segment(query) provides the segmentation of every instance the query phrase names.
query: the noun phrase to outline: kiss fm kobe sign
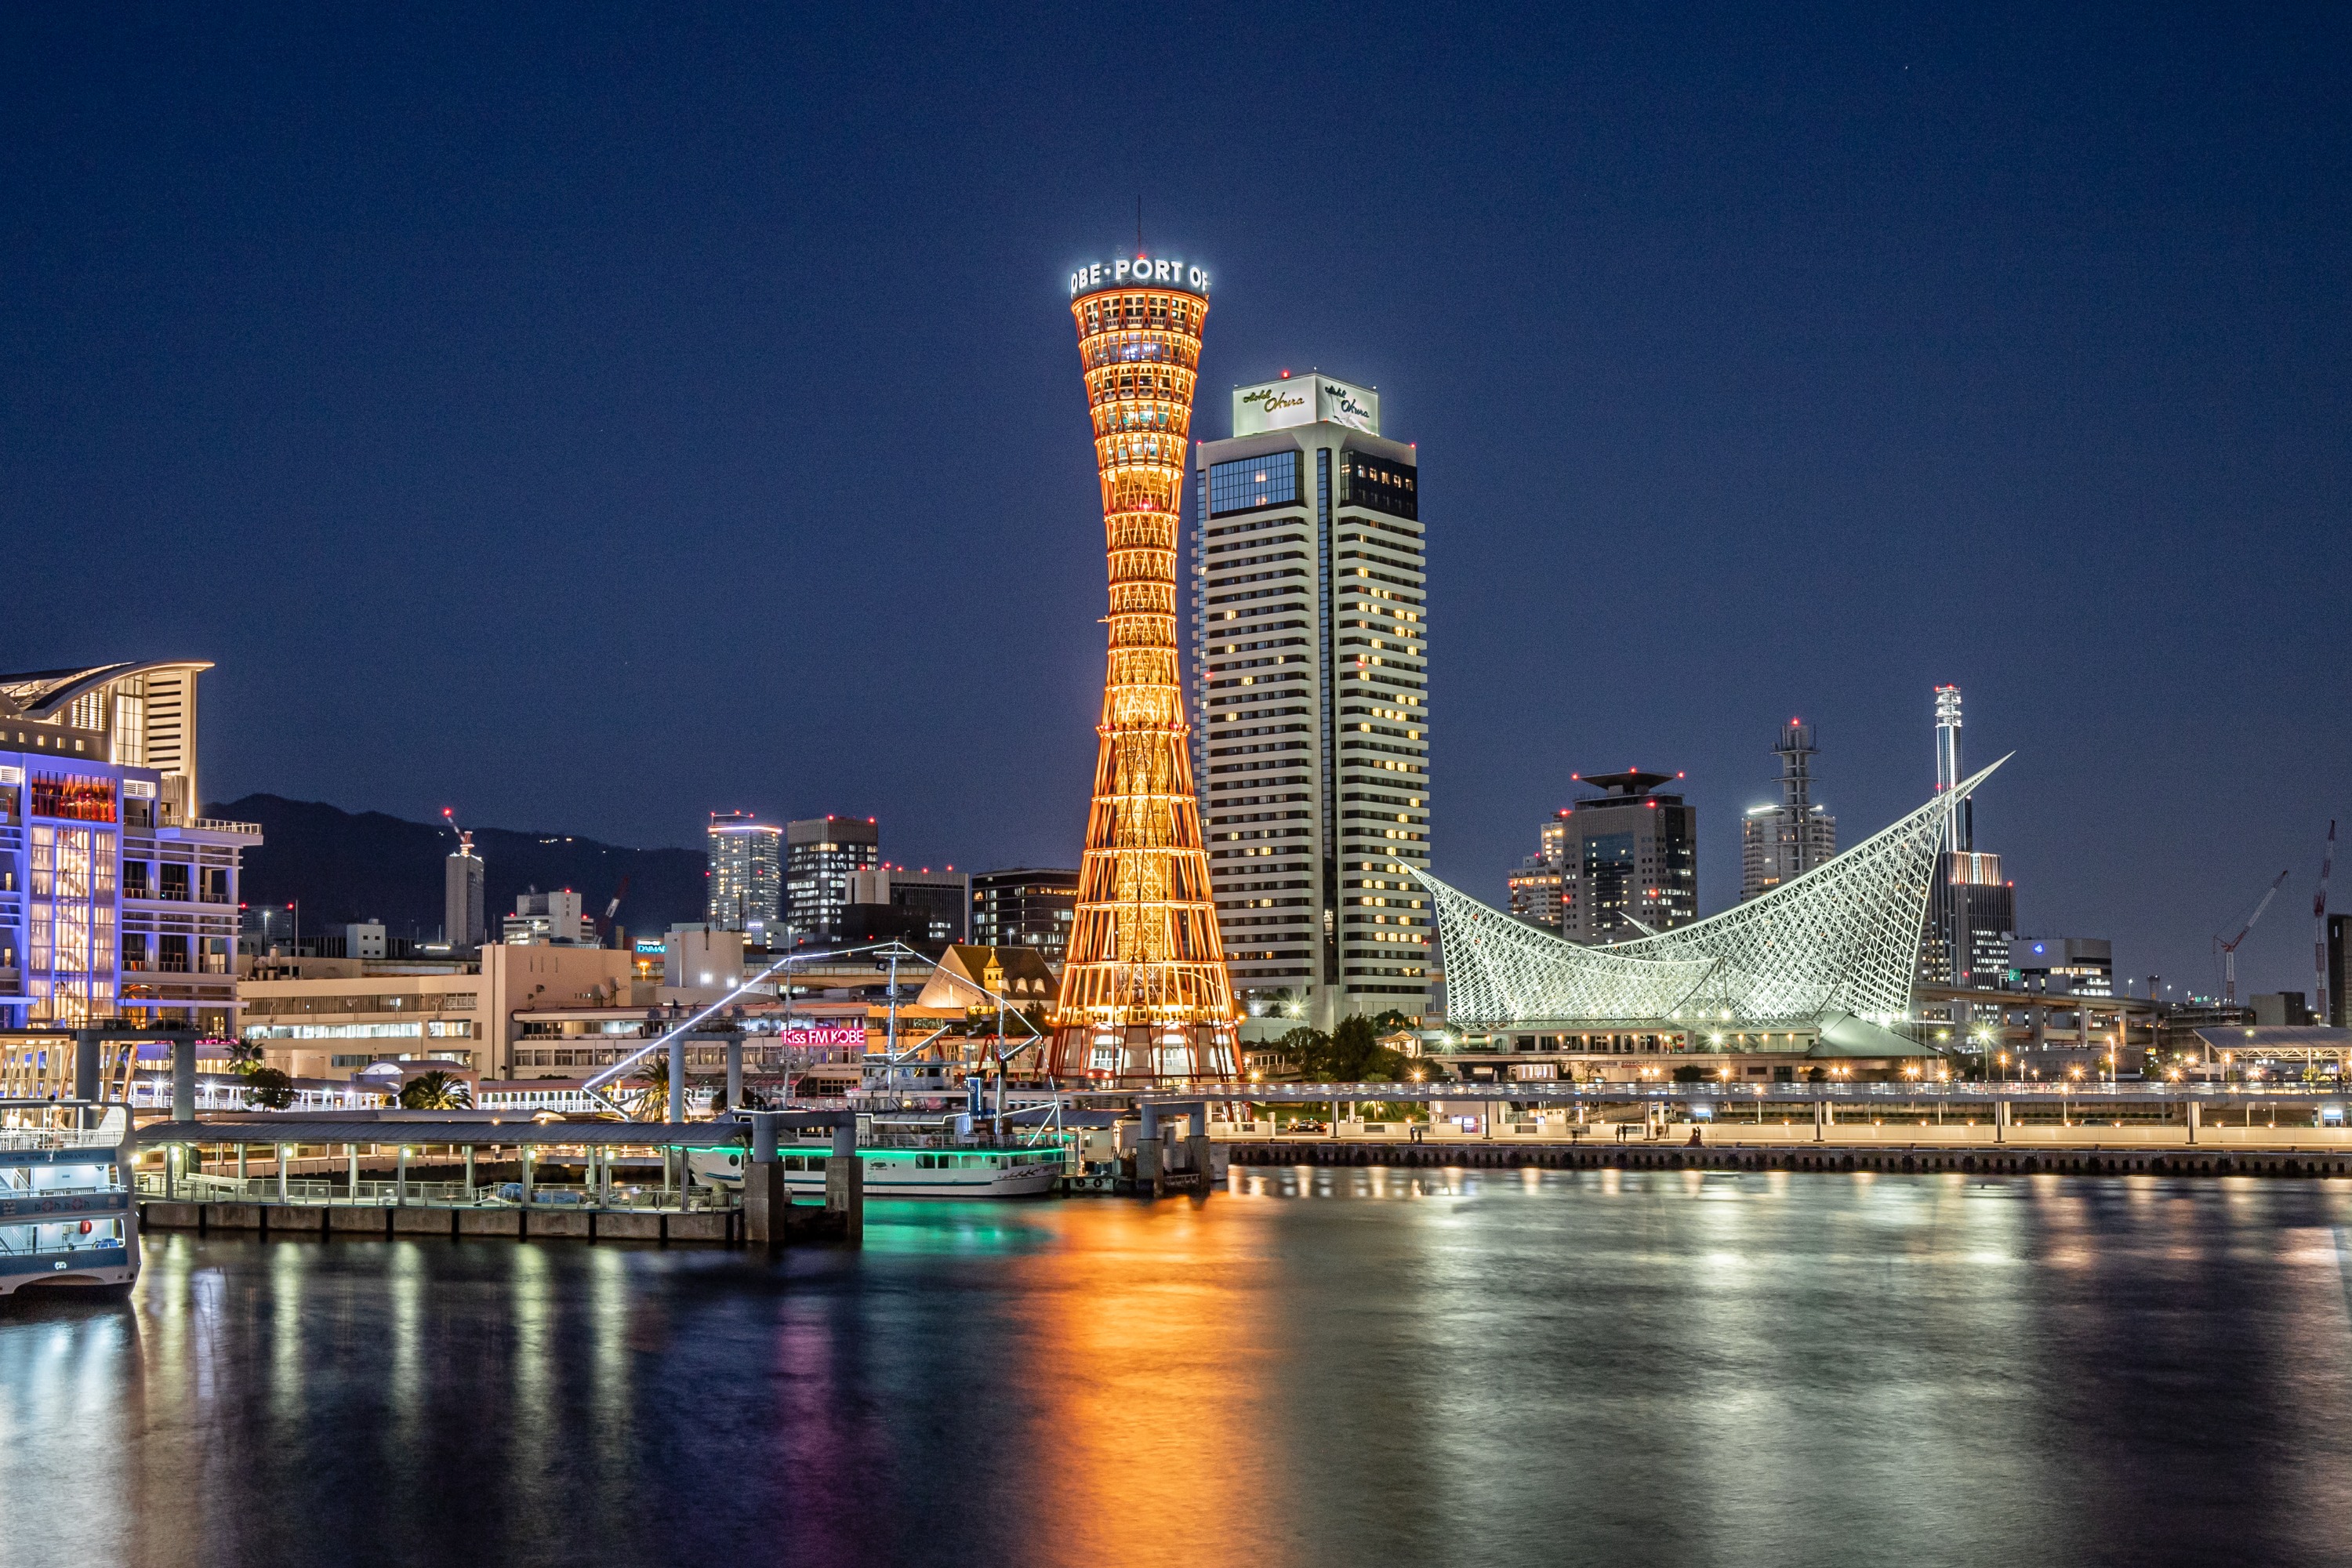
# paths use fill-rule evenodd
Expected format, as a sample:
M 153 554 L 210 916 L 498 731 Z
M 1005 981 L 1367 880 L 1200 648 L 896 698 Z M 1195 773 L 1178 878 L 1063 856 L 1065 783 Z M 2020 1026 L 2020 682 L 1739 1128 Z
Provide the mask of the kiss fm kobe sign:
M 1380 431 L 1379 394 L 1316 374 L 1237 389 L 1234 395 L 1234 434 L 1236 437 L 1317 423 L 1329 423 L 1375 435 Z
M 1069 275 L 1070 296 L 1074 299 L 1094 289 L 1131 286 L 1169 286 L 1203 296 L 1209 292 L 1209 277 L 1204 269 L 1171 258 L 1136 258 L 1081 267 Z

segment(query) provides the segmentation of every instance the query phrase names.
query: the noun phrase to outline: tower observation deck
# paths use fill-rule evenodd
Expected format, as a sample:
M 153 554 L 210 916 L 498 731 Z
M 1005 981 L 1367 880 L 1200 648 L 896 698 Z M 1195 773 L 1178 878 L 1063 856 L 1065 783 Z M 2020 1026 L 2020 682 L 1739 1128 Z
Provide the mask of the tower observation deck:
M 1108 572 L 1108 650 L 1097 768 L 1074 921 L 1054 1022 L 1050 1071 L 1060 1077 L 1129 1082 L 1234 1077 L 1236 1015 L 1216 917 L 1189 751 L 1178 645 L 1178 544 L 1181 500 L 1207 297 L 1206 273 L 1178 260 L 1139 258 L 1084 267 L 1069 279 L 1100 477 Z

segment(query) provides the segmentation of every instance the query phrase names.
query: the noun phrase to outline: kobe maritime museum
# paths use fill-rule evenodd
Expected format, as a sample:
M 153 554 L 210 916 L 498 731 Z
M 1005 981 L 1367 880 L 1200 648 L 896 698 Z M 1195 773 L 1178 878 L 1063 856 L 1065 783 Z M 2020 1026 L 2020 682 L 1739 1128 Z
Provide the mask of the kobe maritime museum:
M 1692 923 L 1600 948 L 1569 942 L 1416 870 L 1435 904 L 1451 1026 L 1492 1036 L 1492 1051 L 1542 1054 L 1552 1059 L 1512 1063 L 1514 1079 L 1555 1078 L 1562 1055 L 1594 1059 L 1601 1077 L 1661 1077 L 1655 1055 L 1715 1058 L 1725 1076 L 1784 1079 L 1809 1075 L 1825 1060 L 1931 1060 L 1938 1053 L 1894 1029 L 1909 1017 L 1933 877 L 1956 811 L 2002 763 L 1994 763 L 1861 844 L 1725 912 Z

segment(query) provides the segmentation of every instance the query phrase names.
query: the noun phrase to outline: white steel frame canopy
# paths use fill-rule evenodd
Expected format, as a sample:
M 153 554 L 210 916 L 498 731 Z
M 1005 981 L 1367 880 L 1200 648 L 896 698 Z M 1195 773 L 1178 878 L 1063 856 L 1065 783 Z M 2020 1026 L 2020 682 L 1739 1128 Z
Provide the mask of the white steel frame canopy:
M 1848 1014 L 1878 1024 L 1908 1016 L 1930 887 L 1952 810 L 2010 758 L 2004 757 L 1861 844 L 1754 900 L 1690 925 L 1603 948 L 1585 947 L 1530 926 L 1417 870 L 1414 875 L 1434 896 L 1450 1016 L 1454 1020 L 1486 1026 L 1645 1025 L 1666 1023 L 1811 1024 Z

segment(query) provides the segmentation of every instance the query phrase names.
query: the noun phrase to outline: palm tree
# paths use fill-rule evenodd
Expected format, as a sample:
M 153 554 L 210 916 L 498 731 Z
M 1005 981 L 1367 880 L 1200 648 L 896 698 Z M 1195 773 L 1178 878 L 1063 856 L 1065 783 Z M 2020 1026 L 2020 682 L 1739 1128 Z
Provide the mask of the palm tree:
M 397 1098 L 402 1108 L 411 1110 L 471 1110 L 470 1089 L 464 1081 L 443 1070 L 436 1069 L 419 1075 L 404 1083 Z
M 629 1081 L 638 1088 L 632 1112 L 638 1121 L 667 1121 L 668 1079 L 667 1063 L 657 1059 L 637 1071 Z

